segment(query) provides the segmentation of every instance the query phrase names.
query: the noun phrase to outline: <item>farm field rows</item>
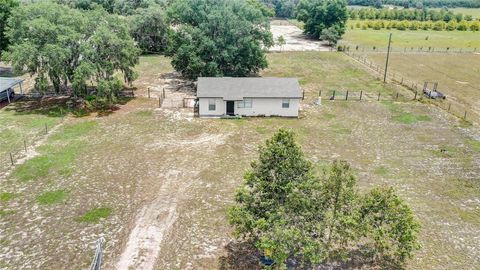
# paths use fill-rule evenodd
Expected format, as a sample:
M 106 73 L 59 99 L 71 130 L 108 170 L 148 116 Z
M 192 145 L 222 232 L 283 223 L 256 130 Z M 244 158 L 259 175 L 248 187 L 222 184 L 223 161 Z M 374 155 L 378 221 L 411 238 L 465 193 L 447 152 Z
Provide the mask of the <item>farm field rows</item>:
M 389 33 L 392 33 L 392 49 L 396 51 L 412 50 L 417 51 L 420 47 L 427 51 L 429 47 L 433 48 L 437 51 L 444 51 L 448 48 L 452 49 L 459 48 L 467 49 L 472 52 L 475 48 L 480 52 L 480 33 L 469 31 L 446 31 L 418 30 L 414 31 L 410 30 L 403 31 L 394 29 L 384 29 L 378 30 L 368 29 L 364 30 L 355 27 L 356 21 L 349 21 L 346 33 L 340 43 L 350 45 L 352 50 L 358 44 L 360 48 L 371 51 L 374 46 L 378 49 L 387 50 Z
M 306 155 L 320 171 L 334 159 L 344 159 L 351 163 L 357 173 L 361 190 L 382 185 L 393 185 L 412 207 L 423 227 L 420 239 L 423 247 L 409 264 L 408 269 L 467 269 L 480 262 L 477 233 L 480 229 L 480 206 L 477 197 L 480 190 L 480 137 L 477 128 L 461 122 L 433 106 L 417 103 L 324 101 L 322 106 L 314 106 L 313 101 L 320 89 L 344 89 L 361 88 L 393 95 L 397 88 L 385 86 L 348 57 L 339 53 L 299 52 L 295 53 L 273 53 L 268 55 L 269 67 L 261 76 L 294 76 L 299 78 L 306 95 L 300 119 L 254 118 L 237 120 L 193 119 L 185 109 L 157 109 L 157 100 L 142 98 L 134 99 L 112 114 L 104 117 L 67 117 L 38 150 L 39 155 L 18 166 L 8 178 L 0 180 L 2 194 L 0 227 L 3 252 L 0 256 L 0 268 L 75 269 L 87 267 L 93 255 L 94 242 L 101 236 L 106 237 L 105 269 L 114 269 L 124 248 L 139 212 L 149 206 L 161 208 L 161 217 L 172 216 L 172 223 L 165 225 L 155 269 L 208 269 L 221 268 L 221 262 L 242 262 L 238 255 L 226 252 L 224 247 L 232 241 L 231 230 L 226 221 L 226 208 L 232 202 L 235 188 L 241 183 L 243 172 L 256 156 L 257 146 L 282 126 L 295 131 Z M 160 63 L 164 72 L 170 72 L 167 57 L 142 57 L 138 70 L 143 71 L 135 86 L 140 89 L 146 85 L 156 83 L 160 71 L 151 68 L 152 63 Z M 45 117 L 34 110 L 29 114 L 17 114 L 10 107 L 0 110 L 0 118 Z

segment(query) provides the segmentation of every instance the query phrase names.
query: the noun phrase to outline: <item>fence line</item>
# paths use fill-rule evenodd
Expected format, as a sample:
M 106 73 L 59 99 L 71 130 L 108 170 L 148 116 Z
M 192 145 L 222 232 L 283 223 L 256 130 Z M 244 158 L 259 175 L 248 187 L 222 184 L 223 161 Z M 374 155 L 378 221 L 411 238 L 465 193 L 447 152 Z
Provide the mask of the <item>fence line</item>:
M 393 95 L 391 94 L 379 92 L 372 92 L 361 90 L 357 91 L 347 90 L 329 90 L 325 91 L 319 91 L 318 97 L 320 97 L 324 100 L 335 101 L 391 101 L 406 102 L 418 99 L 416 94 L 413 98 L 404 95 L 399 92 L 395 92 Z
M 21 143 L 17 144 L 17 146 L 9 147 L 5 154 L 5 157 L 0 160 L 0 166 L 4 167 L 9 166 L 14 166 L 18 160 L 22 159 L 22 158 L 26 157 L 28 152 L 31 147 L 35 147 L 35 143 L 38 139 L 38 138 L 42 136 L 46 136 L 49 132 L 51 127 L 50 128 L 46 122 L 42 127 L 41 130 L 34 134 L 28 135 L 32 140 L 28 140 L 26 135 Z
M 404 53 L 408 54 L 425 53 L 432 53 L 455 54 L 467 54 L 480 53 L 480 48 L 465 48 L 443 47 L 434 47 L 430 46 L 420 47 L 397 47 L 393 46 L 389 49 L 391 53 Z M 373 52 L 380 53 L 387 53 L 387 47 L 366 46 L 362 46 L 344 41 L 339 43 L 339 49 L 347 52 L 351 52 L 364 53 L 364 52 L 369 53 Z
M 449 113 L 463 120 L 468 122 L 477 121 L 480 119 L 480 115 L 467 107 L 452 101 L 441 100 L 431 99 L 423 94 L 423 83 L 421 83 L 414 81 L 402 76 L 401 74 L 389 68 L 389 72 L 387 74 L 387 81 L 393 82 L 406 88 L 412 91 L 415 95 L 415 99 L 426 98 L 421 100 L 429 100 L 429 102 L 445 110 Z M 383 76 L 385 71 L 383 67 L 378 65 L 374 62 L 370 60 L 366 57 L 354 52 L 344 51 L 344 53 L 363 65 L 373 71 L 377 77 L 381 80 L 383 80 Z

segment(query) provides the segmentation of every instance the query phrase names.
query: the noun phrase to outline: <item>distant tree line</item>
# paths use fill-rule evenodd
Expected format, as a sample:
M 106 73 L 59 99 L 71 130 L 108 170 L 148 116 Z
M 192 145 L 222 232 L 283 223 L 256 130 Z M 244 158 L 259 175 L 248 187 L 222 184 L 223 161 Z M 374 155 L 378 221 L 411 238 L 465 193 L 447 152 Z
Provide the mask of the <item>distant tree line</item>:
M 392 5 L 399 6 L 407 8 L 414 8 L 433 7 L 438 8 L 447 7 L 452 8 L 456 7 L 475 8 L 480 8 L 480 0 L 348 0 L 348 5 L 354 5 L 369 6 L 380 7 L 383 5 Z
M 367 29 L 372 29 L 377 30 L 384 29 L 411 30 L 425 30 L 444 31 L 442 30 L 452 31 L 456 30 L 461 31 L 465 31 L 469 30 L 475 32 L 480 30 L 480 21 L 470 21 L 463 20 L 458 23 L 455 19 L 448 22 L 440 21 L 432 22 L 434 21 L 394 21 L 372 20 L 361 22 L 363 23 L 357 22 L 355 25 L 356 28 Z
M 448 22 L 454 19 L 458 21 L 466 20 L 471 22 L 474 18 L 470 15 L 464 15 L 460 13 L 455 13 L 447 9 L 443 9 L 437 10 L 424 8 L 422 9 L 400 9 L 396 8 L 392 9 L 382 8 L 383 9 L 367 8 L 351 8 L 348 10 L 349 14 L 349 18 L 355 20 L 357 19 L 362 20 L 373 20 L 377 19 L 386 20 L 398 20 L 421 21 L 443 21 Z

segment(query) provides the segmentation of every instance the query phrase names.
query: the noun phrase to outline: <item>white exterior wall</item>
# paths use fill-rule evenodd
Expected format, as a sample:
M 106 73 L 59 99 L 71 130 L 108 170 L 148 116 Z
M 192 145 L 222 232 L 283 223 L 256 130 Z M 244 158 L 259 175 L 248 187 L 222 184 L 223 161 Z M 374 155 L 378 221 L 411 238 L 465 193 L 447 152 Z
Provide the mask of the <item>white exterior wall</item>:
M 224 98 L 199 98 L 199 115 L 202 117 L 216 117 L 220 116 L 225 115 L 226 111 L 226 102 L 222 99 Z M 214 99 L 216 106 L 216 110 L 214 111 L 209 111 L 209 100 Z
M 290 99 L 290 104 L 289 108 L 282 108 L 282 98 L 252 98 L 252 108 L 238 108 L 238 101 L 235 101 L 235 105 L 234 112 L 236 115 L 249 116 L 275 116 L 294 117 L 298 117 L 299 110 L 300 104 L 300 99 Z M 201 117 L 217 116 L 221 116 L 226 114 L 226 102 L 221 98 L 216 98 L 216 111 L 208 111 L 209 98 L 199 98 L 199 113 Z
M 236 101 L 235 104 L 235 114 L 247 116 L 260 116 L 258 115 L 273 116 L 298 117 L 298 113 L 299 109 L 300 99 L 290 99 L 290 103 L 289 108 L 282 108 L 282 98 L 252 98 L 252 108 L 238 108 Z

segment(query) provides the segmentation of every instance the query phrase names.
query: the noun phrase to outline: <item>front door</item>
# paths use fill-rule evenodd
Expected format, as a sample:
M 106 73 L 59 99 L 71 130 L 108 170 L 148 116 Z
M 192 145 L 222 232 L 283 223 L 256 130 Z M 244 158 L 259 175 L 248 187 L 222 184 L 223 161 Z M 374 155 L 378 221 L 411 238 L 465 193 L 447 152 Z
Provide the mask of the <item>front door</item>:
M 229 115 L 234 115 L 234 101 L 227 101 L 226 108 L 226 114 Z

